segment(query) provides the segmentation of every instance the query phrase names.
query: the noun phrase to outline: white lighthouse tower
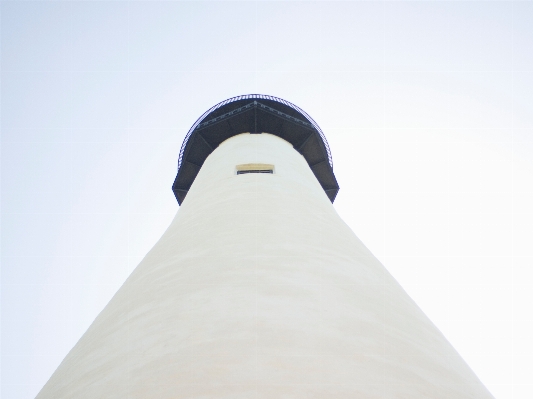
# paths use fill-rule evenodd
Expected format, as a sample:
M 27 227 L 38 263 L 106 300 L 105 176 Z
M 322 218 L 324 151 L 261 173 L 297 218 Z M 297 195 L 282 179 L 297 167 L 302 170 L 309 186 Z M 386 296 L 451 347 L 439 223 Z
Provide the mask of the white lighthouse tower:
M 39 394 L 38 399 L 89 398 L 151 399 L 318 398 L 386 398 L 433 399 L 493 398 L 440 332 L 335 212 L 332 204 L 339 188 L 333 172 L 331 155 L 325 137 L 314 121 L 295 105 L 271 96 L 250 95 L 228 99 L 209 110 L 195 123 L 187 135 L 180 154 L 178 174 L 172 188 L 181 206 L 171 225 L 76 344 Z

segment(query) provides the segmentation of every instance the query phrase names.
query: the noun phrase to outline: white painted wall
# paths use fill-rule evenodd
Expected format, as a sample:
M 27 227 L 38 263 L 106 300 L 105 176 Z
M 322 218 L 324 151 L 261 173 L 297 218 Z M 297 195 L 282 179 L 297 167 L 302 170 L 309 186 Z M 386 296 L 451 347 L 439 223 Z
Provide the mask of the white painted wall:
M 303 157 L 288 142 L 269 134 L 252 135 L 245 133 L 225 141 L 208 157 L 171 225 L 72 350 L 38 396 L 39 399 L 82 398 L 273 398 L 280 397 L 303 398 L 488 398 L 492 397 L 447 341 L 392 277 L 338 216 Z M 275 174 L 254 174 L 236 175 L 236 165 L 248 163 L 274 164 Z

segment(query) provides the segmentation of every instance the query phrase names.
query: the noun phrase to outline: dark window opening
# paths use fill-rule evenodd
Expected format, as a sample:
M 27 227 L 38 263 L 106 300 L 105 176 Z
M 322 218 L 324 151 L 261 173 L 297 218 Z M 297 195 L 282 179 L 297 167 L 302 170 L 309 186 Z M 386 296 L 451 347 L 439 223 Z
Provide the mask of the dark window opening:
M 265 169 L 261 170 L 239 170 L 237 171 L 237 175 L 243 174 L 254 173 L 262 173 L 273 174 L 273 170 L 271 169 Z

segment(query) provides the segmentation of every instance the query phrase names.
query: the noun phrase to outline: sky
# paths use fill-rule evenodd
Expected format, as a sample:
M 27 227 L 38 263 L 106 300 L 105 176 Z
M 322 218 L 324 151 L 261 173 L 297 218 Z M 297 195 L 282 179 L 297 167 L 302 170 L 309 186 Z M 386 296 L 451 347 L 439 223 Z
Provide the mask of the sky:
M 338 213 L 438 327 L 497 399 L 533 398 L 533 53 L 533 1 L 400 1 L 355 2 L 255 1 L 232 2 L 78 1 L 1 1 L 1 398 L 6 399 L 33 399 L 54 370 L 170 223 L 179 207 L 171 191 L 181 142 L 193 122 L 212 105 L 235 95 L 259 93 L 281 97 L 301 107 L 320 125 L 329 142 L 340 190 L 334 205 Z

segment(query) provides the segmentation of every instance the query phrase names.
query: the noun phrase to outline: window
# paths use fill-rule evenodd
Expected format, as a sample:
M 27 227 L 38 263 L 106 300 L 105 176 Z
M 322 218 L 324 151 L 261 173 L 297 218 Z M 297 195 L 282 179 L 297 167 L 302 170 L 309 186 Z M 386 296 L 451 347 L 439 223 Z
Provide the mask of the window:
M 254 173 L 269 174 L 273 174 L 274 172 L 274 165 L 266 164 L 244 164 L 240 165 L 237 165 L 236 170 L 236 174 L 238 175 L 243 174 Z
M 268 173 L 273 174 L 273 170 L 271 169 L 267 169 L 269 170 L 238 170 L 237 173 L 238 175 L 242 174 L 253 173 Z

